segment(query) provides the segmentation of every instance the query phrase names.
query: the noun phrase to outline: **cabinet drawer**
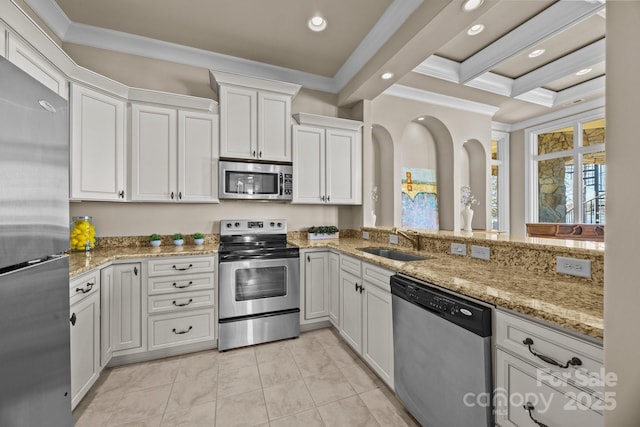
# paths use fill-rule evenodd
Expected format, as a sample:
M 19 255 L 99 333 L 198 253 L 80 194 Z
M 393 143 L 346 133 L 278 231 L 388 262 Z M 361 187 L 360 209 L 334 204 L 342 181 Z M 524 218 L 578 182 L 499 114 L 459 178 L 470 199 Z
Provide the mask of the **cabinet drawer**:
M 201 310 L 184 313 L 153 315 L 148 317 L 149 345 L 150 350 L 205 341 L 214 339 L 214 309 L 209 309 Z
M 540 369 L 524 361 L 501 350 L 496 350 L 496 394 L 494 398 L 496 405 L 496 422 L 503 427 L 534 427 L 538 426 L 531 419 L 525 406 L 529 403 L 534 406 L 531 410 L 531 415 L 539 422 L 549 426 L 578 427 L 595 427 L 604 425 L 604 418 L 602 412 L 606 404 L 593 395 L 564 383 L 553 382 L 549 384 L 539 376 Z
M 70 282 L 69 294 L 70 298 L 70 304 L 77 302 L 98 291 L 100 286 L 100 270 L 96 269 L 73 279 Z
M 150 296 L 148 300 L 148 310 L 149 314 L 169 312 L 181 312 L 198 308 L 210 307 L 214 307 L 214 290 L 207 291 L 187 292 L 179 292 L 168 294 Z
M 214 289 L 214 277 L 212 273 L 207 274 L 201 274 L 181 275 L 161 277 L 151 278 L 148 279 L 148 295 L 172 293 L 176 292 Z
M 389 270 L 364 262 L 362 264 L 362 278 L 366 281 L 377 286 L 383 290 L 390 292 L 390 282 L 389 278 L 396 273 Z
M 348 272 L 358 277 L 362 276 L 361 275 L 361 266 L 362 262 L 355 258 L 343 255 L 340 255 L 340 269 Z
M 578 387 L 597 392 L 601 397 L 604 392 L 603 351 L 601 347 L 571 335 L 508 313 L 496 310 L 496 334 L 495 339 L 496 345 L 548 370 L 551 375 L 561 378 Z M 534 355 L 531 351 L 543 356 L 549 357 L 561 364 L 565 364 L 576 356 L 580 361 L 581 365 L 562 368 L 554 365 Z M 530 346 L 531 352 L 525 341 L 532 342 Z
M 167 275 L 188 274 L 210 272 L 214 272 L 215 261 L 215 257 L 175 257 L 177 258 L 157 259 L 148 261 L 148 277 Z

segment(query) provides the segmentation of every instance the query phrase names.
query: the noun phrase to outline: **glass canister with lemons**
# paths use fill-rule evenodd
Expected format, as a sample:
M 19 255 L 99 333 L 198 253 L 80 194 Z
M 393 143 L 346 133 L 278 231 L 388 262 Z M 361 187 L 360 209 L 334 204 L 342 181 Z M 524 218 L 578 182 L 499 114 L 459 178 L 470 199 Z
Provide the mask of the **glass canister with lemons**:
M 91 216 L 81 216 L 77 217 L 73 217 L 70 228 L 70 246 L 71 250 L 82 251 L 87 251 L 93 249 L 95 246 L 95 228 L 93 224 Z

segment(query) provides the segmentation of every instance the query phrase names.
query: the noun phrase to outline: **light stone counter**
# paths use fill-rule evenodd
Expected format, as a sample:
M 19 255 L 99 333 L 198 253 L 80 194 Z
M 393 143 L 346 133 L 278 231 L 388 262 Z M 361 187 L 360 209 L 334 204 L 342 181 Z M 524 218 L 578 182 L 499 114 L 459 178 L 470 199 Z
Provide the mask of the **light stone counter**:
M 370 247 L 393 247 L 381 243 L 355 238 L 310 241 L 304 238 L 294 239 L 289 238 L 289 242 L 301 248 L 331 248 L 360 259 L 415 278 L 439 285 L 444 288 L 505 308 L 529 315 L 598 339 L 603 338 L 603 288 L 601 284 L 569 276 L 529 270 L 517 267 L 493 264 L 482 260 L 430 251 L 423 251 L 419 253 L 432 258 L 424 261 L 400 262 L 362 252 L 357 248 Z M 394 249 L 417 253 L 405 247 L 394 246 Z
M 143 246 L 139 246 L 123 247 L 119 246 L 107 247 L 100 247 L 93 250 L 86 254 L 83 252 L 70 252 L 70 277 L 73 277 L 116 260 L 141 259 L 156 257 L 181 256 L 208 255 L 217 253 L 218 249 L 218 242 L 198 246 L 194 245 L 186 245 L 177 247 L 173 245 L 163 245 L 159 247 Z

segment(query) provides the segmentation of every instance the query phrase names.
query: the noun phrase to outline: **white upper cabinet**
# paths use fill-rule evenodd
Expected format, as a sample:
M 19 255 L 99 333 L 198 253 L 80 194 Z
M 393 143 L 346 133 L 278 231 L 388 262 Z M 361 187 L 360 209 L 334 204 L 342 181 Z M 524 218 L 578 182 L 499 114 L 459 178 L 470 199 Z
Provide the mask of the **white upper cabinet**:
M 217 193 L 218 137 L 218 116 L 212 113 L 188 110 L 162 106 L 132 103 L 131 112 L 131 200 L 136 201 L 171 202 L 218 202 Z
M 0 22 L 0 56 L 7 58 L 6 47 L 7 34 L 6 27 L 2 24 L 4 23 Z
M 299 113 L 294 116 L 300 125 L 293 125 L 293 203 L 320 204 L 360 204 L 362 200 L 362 153 L 361 122 L 357 121 Z
M 300 89 L 299 85 L 219 72 L 210 72 L 211 85 L 213 89 L 218 91 L 220 106 L 220 157 L 264 161 L 292 162 L 291 141 L 291 100 Z
M 63 73 L 56 68 L 45 58 L 28 44 L 12 34 L 5 35 L 8 39 L 7 48 L 8 46 L 7 57 L 10 61 L 44 85 L 64 98 L 68 99 L 69 93 L 67 81 Z
M 125 128 L 126 104 L 123 100 L 77 84 L 71 84 L 71 200 L 92 200 L 123 201 L 128 196 L 125 192 Z

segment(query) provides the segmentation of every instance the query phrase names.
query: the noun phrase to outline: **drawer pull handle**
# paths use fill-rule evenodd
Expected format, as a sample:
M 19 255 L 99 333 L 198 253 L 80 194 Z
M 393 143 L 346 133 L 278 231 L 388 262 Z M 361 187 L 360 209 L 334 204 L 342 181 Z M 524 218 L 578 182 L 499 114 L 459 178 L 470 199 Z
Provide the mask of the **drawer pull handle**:
M 524 407 L 524 409 L 528 411 L 529 416 L 532 421 L 540 427 L 548 427 L 547 425 L 538 421 L 533 417 L 532 413 L 535 409 L 534 405 L 530 402 L 527 402 L 523 407 Z
M 85 288 L 76 288 L 76 293 L 79 292 L 86 293 L 90 292 L 95 283 L 88 282 Z
M 192 329 L 194 327 L 190 326 L 189 327 L 187 330 L 181 331 L 177 331 L 174 327 L 172 331 L 175 334 L 184 334 L 189 333 Z
M 173 286 L 176 288 L 181 289 L 186 288 L 192 285 L 193 283 L 191 280 L 188 284 L 180 286 L 175 283 L 174 281 Z
M 179 271 L 186 271 L 192 268 L 194 266 L 191 264 L 189 264 L 189 266 L 185 268 L 177 268 L 174 264 L 172 267 L 174 270 Z
M 582 361 L 577 357 L 573 357 L 564 364 L 561 363 L 548 356 L 535 352 L 531 347 L 534 343 L 531 338 L 527 337 L 522 343 L 528 347 L 530 353 L 544 361 L 552 365 L 557 366 L 564 369 L 568 368 L 570 366 L 582 366 Z
M 185 303 L 181 303 L 179 304 L 175 302 L 177 301 L 173 301 L 173 305 L 179 307 L 183 307 L 188 305 L 194 301 L 191 299 L 189 299 L 189 301 Z

